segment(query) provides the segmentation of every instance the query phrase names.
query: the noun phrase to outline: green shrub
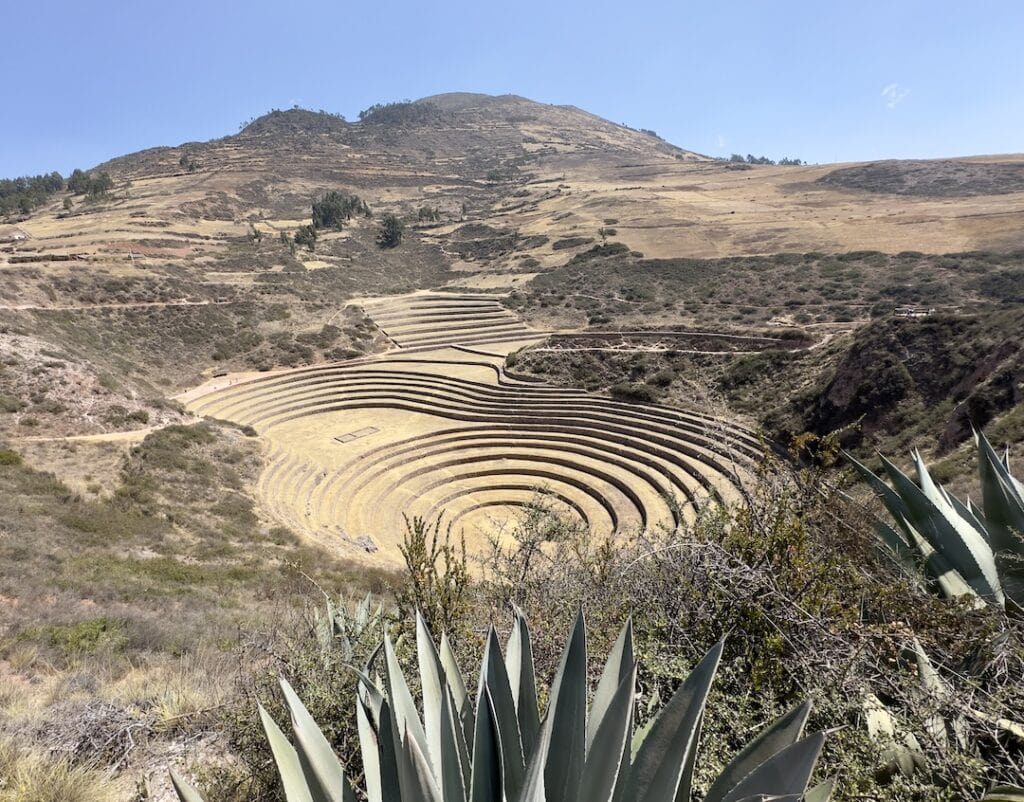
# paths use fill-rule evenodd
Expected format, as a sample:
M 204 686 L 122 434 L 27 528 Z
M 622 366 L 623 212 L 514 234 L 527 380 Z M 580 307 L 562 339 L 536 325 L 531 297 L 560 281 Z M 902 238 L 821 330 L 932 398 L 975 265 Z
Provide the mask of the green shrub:
M 296 231 L 294 237 L 294 241 L 296 245 L 305 247 L 312 253 L 315 249 L 317 236 L 317 230 L 312 224 L 300 226 Z
M 626 402 L 650 404 L 656 403 L 659 399 L 660 394 L 657 388 L 645 383 L 632 383 L 624 382 L 609 387 L 609 392 L 614 399 Z
M 312 203 L 312 224 L 315 229 L 334 228 L 340 229 L 345 221 L 350 220 L 355 213 L 369 215 L 369 209 L 365 202 L 355 195 L 345 195 L 336 191 L 329 191 L 321 198 Z
M 128 643 L 125 621 L 102 616 L 73 623 L 48 625 L 37 629 L 27 630 L 21 634 L 20 639 L 41 641 L 58 650 L 67 658 L 104 651 L 119 651 Z
M 0 450 L 0 467 L 7 466 L 18 466 L 23 464 L 23 458 L 17 452 L 10 450 Z
M 402 241 L 404 230 L 404 225 L 398 217 L 390 213 L 386 213 L 381 219 L 380 227 L 377 236 L 377 244 L 383 248 L 393 248 L 399 245 Z

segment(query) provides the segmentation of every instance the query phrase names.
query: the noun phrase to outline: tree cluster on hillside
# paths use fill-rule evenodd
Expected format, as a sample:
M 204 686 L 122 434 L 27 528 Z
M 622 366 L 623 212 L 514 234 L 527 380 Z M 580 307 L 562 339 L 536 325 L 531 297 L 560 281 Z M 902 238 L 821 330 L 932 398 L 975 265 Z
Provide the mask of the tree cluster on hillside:
M 0 179 L 0 216 L 7 216 L 14 213 L 26 215 L 43 204 L 52 196 L 65 188 L 65 181 L 59 172 L 8 179 Z
M 332 112 L 322 109 L 315 110 L 305 108 L 297 104 L 286 110 L 273 108 L 258 117 L 251 117 L 241 121 L 238 125 L 238 130 L 241 132 L 251 125 L 264 118 L 276 115 L 286 114 L 289 111 L 298 111 L 330 118 L 342 122 L 346 122 L 346 118 L 343 114 L 336 112 Z
M 95 175 L 76 168 L 66 182 L 68 191 L 75 195 L 85 195 L 91 198 L 97 198 L 106 195 L 114 186 L 113 178 L 106 172 L 101 172 Z
M 404 224 L 395 214 L 387 213 L 381 219 L 381 223 L 377 238 L 378 245 L 383 248 L 391 248 L 395 247 L 401 243 L 404 231 Z
M 340 229 L 345 221 L 350 219 L 356 214 L 360 214 L 369 218 L 371 214 L 368 204 L 356 195 L 346 195 L 337 191 L 329 191 L 321 198 L 312 203 L 312 224 L 317 229 L 335 228 Z
M 305 247 L 312 253 L 315 249 L 317 234 L 317 230 L 314 225 L 308 224 L 299 227 L 294 236 L 294 241 L 296 245 Z
M 66 190 L 74 195 L 85 195 L 91 198 L 98 198 L 107 194 L 115 185 L 109 173 L 103 172 L 94 175 L 76 168 L 66 180 L 59 172 L 7 179 L 0 179 L 0 217 L 7 217 L 14 214 L 27 215 L 47 202 L 55 195 Z M 63 207 L 68 210 L 72 205 L 67 198 Z
M 765 156 L 756 156 L 747 153 L 746 157 L 737 153 L 733 153 L 727 161 L 735 163 L 742 163 L 754 165 L 800 166 L 805 163 L 801 159 L 797 158 L 793 159 L 788 157 L 784 157 L 777 161 L 771 159 Z
M 360 112 L 359 121 L 367 123 L 390 125 L 411 125 L 422 124 L 438 120 L 442 115 L 441 109 L 433 103 L 421 101 L 417 102 L 405 101 L 382 104 L 375 104 Z

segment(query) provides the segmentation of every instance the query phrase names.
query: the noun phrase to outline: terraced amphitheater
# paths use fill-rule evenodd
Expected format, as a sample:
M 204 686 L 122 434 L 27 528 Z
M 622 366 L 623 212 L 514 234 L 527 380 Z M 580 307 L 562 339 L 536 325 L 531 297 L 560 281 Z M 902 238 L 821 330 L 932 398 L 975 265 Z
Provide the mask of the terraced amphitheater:
M 524 508 L 539 503 L 602 536 L 692 520 L 705 503 L 735 499 L 762 449 L 754 433 L 706 413 L 648 405 L 629 405 L 574 390 L 519 379 L 504 369 L 505 355 L 542 338 L 503 308 L 495 296 L 424 293 L 365 301 L 361 305 L 395 343 L 395 348 L 380 356 L 254 376 L 221 378 L 196 389 L 185 398 L 193 412 L 253 426 L 266 441 L 270 459 L 257 488 L 266 509 L 286 526 L 344 550 L 347 556 L 376 563 L 398 561 L 405 516 L 445 517 L 475 550 L 509 529 Z

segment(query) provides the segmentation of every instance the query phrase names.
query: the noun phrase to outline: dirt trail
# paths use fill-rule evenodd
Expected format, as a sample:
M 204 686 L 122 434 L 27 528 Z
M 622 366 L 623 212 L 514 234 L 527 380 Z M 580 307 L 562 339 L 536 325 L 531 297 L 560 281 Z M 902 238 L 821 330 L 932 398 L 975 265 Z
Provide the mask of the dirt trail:
M 85 442 L 90 443 L 115 442 L 132 443 L 141 442 L 147 435 L 165 427 L 161 426 L 151 426 L 139 429 L 125 431 L 79 435 L 55 436 L 34 436 L 13 438 L 15 442 L 33 443 L 50 442 Z M 200 422 L 200 418 L 195 418 L 184 421 L 184 425 L 189 425 Z
M 31 304 L 0 305 L 0 311 L 78 311 L 98 309 L 115 309 L 160 307 L 164 308 L 217 305 L 227 305 L 235 302 L 231 300 L 212 300 L 208 299 L 195 301 L 184 299 L 173 301 L 151 301 L 106 303 L 71 305 L 53 305 Z

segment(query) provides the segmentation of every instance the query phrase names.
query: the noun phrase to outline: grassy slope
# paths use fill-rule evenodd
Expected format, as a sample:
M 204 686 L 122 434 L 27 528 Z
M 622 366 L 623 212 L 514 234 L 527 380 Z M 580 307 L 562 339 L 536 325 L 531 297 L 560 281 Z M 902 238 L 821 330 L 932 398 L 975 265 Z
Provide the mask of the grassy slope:
M 509 300 L 510 305 L 535 322 L 613 329 L 676 326 L 756 333 L 804 332 L 820 342 L 810 350 L 772 350 L 756 354 L 691 354 L 682 349 L 657 352 L 529 351 L 516 355 L 516 369 L 594 390 L 614 389 L 621 396 L 630 384 L 635 398 L 672 403 L 713 403 L 745 415 L 782 441 L 806 429 L 821 433 L 845 428 L 844 443 L 868 454 L 875 448 L 900 457 L 912 446 L 942 456 L 969 440 L 971 425 L 990 426 L 997 441 L 1020 448 L 1024 441 L 1020 410 L 1024 347 L 1020 333 L 1022 258 L 1020 254 L 888 255 L 873 253 L 830 256 L 813 254 L 709 260 L 637 260 L 628 256 L 583 258 L 539 277 Z M 892 313 L 904 306 L 937 311 L 926 317 L 902 317 Z M 969 468 L 965 460 L 952 460 L 944 470 L 948 479 Z
M 28 467 L 10 449 L 0 450 L 0 629 L 0 734 L 27 735 L 28 741 L 87 765 L 94 759 L 108 764 L 129 756 L 124 729 L 130 725 L 141 748 L 127 764 L 130 776 L 178 757 L 168 744 L 209 724 L 206 712 L 227 699 L 237 666 L 231 653 L 240 631 L 269 625 L 316 581 L 328 592 L 349 594 L 384 589 L 390 578 L 361 570 L 357 575 L 329 555 L 298 540 L 290 531 L 261 522 L 246 491 L 262 465 L 259 443 L 237 430 L 208 423 L 166 428 L 149 436 L 122 461 L 116 486 L 79 495 L 51 475 Z

